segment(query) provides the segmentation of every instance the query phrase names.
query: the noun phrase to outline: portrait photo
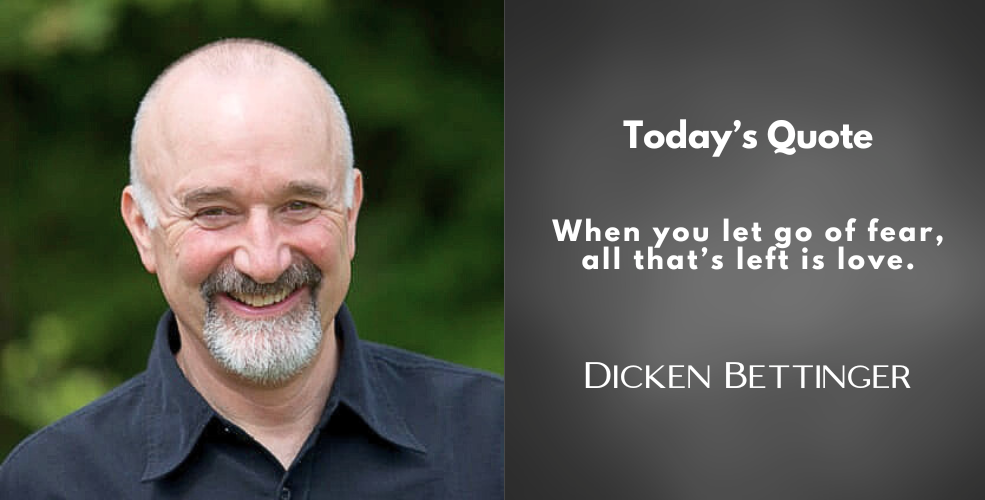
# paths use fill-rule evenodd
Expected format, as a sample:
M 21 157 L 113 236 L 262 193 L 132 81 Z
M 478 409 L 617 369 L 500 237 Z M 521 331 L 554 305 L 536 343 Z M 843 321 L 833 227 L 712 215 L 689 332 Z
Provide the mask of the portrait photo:
M 274 494 L 277 498 L 347 497 L 497 498 L 503 495 L 504 404 L 503 221 L 503 14 L 502 3 L 275 1 L 261 0 L 190 2 L 128 1 L 0 5 L 0 85 L 3 171 L 0 183 L 0 497 L 209 498 Z

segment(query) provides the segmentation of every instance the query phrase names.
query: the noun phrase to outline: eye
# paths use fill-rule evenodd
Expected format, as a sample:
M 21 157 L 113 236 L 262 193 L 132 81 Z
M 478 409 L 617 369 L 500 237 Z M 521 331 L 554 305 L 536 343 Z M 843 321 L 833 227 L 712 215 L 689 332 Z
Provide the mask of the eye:
M 196 213 L 196 217 L 200 217 L 213 218 L 229 214 L 226 209 L 219 207 L 211 207 L 201 210 Z
M 218 228 L 223 227 L 231 223 L 235 214 L 230 210 L 224 207 L 209 207 L 197 211 L 194 216 L 195 221 L 202 226 L 208 228 Z
M 296 222 L 304 222 L 313 218 L 318 214 L 319 206 L 313 203 L 301 200 L 292 200 L 283 205 L 281 209 L 283 214 L 288 220 L 292 220 Z
M 312 203 L 296 200 L 288 203 L 285 207 L 287 211 L 294 212 L 299 212 L 311 209 L 315 207 Z

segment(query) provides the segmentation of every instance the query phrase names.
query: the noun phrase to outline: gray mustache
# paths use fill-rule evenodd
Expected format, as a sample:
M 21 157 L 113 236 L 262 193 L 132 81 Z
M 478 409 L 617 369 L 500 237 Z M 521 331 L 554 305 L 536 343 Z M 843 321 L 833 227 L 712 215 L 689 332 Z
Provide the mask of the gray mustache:
M 299 258 L 293 262 L 275 282 L 269 283 L 259 283 L 229 265 L 223 267 L 210 274 L 202 284 L 200 289 L 202 297 L 208 301 L 218 293 L 232 293 L 261 295 L 270 294 L 293 290 L 302 286 L 310 286 L 314 292 L 322 281 L 322 273 L 311 261 L 305 258 Z

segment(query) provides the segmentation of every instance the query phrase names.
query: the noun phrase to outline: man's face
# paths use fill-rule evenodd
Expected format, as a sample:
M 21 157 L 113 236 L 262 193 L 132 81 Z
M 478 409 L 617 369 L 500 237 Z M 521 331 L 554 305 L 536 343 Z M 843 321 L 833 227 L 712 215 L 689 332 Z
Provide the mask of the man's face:
M 175 313 L 184 338 L 200 341 L 224 367 L 258 382 L 276 382 L 292 377 L 317 354 L 319 338 L 328 330 L 348 288 L 361 189 L 358 171 L 352 209 L 344 206 L 345 172 L 330 147 L 328 114 L 308 79 L 283 74 L 261 79 L 245 77 L 228 78 L 193 74 L 176 76 L 142 126 L 141 154 L 145 181 L 159 206 L 159 226 L 154 229 L 131 227 L 146 267 L 157 274 L 165 297 Z M 236 365 L 247 365 L 243 373 Z

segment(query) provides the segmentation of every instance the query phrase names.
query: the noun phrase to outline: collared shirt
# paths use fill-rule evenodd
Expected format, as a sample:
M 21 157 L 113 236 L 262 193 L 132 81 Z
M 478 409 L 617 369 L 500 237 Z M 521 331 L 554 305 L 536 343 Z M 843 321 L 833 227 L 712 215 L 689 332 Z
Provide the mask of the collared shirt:
M 401 350 L 359 340 L 351 317 L 344 304 L 335 319 L 336 332 L 341 348 L 340 367 L 321 419 L 288 469 L 243 430 L 220 416 L 184 377 L 173 355 L 181 347 L 176 324 L 170 310 L 160 319 L 147 370 L 91 404 L 25 439 L 0 467 L 0 498 L 117 499 L 289 499 L 502 498 L 504 494 L 504 385 L 501 378 Z

